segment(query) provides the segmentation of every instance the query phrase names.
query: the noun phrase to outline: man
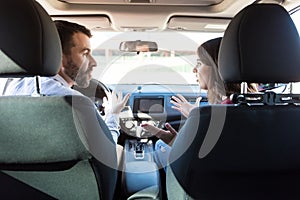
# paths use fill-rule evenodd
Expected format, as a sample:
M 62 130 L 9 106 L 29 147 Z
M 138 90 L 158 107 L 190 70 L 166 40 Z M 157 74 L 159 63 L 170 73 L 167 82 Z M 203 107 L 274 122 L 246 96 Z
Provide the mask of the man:
M 58 74 L 52 77 L 40 77 L 41 84 L 40 91 L 41 94 L 50 96 L 69 95 L 82 95 L 81 93 L 71 88 L 74 85 L 84 88 L 89 86 L 90 81 L 92 78 L 92 74 L 93 68 L 97 66 L 96 60 L 92 57 L 91 52 L 90 38 L 92 37 L 90 30 L 83 26 L 78 24 L 60 20 L 56 20 L 55 23 L 60 37 L 63 53 L 61 66 Z M 124 107 L 129 98 L 129 93 L 123 98 L 120 92 L 117 98 L 115 94 L 113 94 L 113 104 L 110 111 L 107 115 L 105 121 L 110 131 L 116 144 L 119 134 L 119 122 L 118 115 Z M 35 93 L 35 78 L 24 78 L 20 79 L 14 79 L 9 83 L 5 89 L 4 95 L 31 95 Z
M 65 21 L 55 21 L 56 26 L 61 40 L 62 46 L 63 57 L 62 58 L 62 65 L 60 69 L 59 74 L 67 83 L 69 86 L 73 86 L 75 84 L 82 88 L 86 88 L 89 84 L 92 77 L 91 73 L 92 73 L 93 68 L 97 66 L 96 60 L 92 57 L 91 52 L 90 38 L 92 37 L 90 30 L 80 25 L 73 23 Z

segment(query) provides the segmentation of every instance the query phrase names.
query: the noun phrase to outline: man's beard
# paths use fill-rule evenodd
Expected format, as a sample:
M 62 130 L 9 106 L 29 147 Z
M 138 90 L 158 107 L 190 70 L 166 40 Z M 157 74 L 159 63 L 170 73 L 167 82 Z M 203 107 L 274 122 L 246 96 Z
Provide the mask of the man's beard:
M 70 59 L 69 58 L 67 64 L 68 66 L 65 71 L 66 74 L 74 81 L 77 86 L 81 88 L 85 88 L 88 87 L 90 82 L 89 73 L 91 71 L 89 68 L 85 71 L 82 71 L 83 67 L 77 65 Z
M 78 74 L 75 80 L 76 85 L 81 88 L 86 88 L 88 87 L 90 83 L 90 79 L 88 75 L 88 73 L 90 70 L 84 72 L 79 69 Z

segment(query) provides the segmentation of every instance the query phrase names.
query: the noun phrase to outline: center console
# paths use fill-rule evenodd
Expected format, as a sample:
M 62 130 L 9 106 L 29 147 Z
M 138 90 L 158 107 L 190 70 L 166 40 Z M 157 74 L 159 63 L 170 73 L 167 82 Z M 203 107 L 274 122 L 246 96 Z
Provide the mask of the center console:
M 146 139 L 134 139 L 125 141 L 123 162 L 124 169 L 123 178 L 123 182 L 125 195 L 127 199 L 139 199 L 143 198 L 152 199 L 159 199 L 160 193 L 160 181 L 159 170 L 154 160 L 154 150 L 152 140 Z

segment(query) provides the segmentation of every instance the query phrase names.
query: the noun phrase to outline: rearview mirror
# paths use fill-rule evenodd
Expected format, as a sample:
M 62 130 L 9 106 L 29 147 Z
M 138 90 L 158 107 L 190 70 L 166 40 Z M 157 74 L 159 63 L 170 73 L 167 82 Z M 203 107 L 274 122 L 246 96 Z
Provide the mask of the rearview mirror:
M 156 42 L 148 41 L 144 41 L 139 40 L 135 41 L 124 41 L 120 43 L 119 49 L 120 51 L 131 52 L 153 52 L 158 50 L 157 44 Z

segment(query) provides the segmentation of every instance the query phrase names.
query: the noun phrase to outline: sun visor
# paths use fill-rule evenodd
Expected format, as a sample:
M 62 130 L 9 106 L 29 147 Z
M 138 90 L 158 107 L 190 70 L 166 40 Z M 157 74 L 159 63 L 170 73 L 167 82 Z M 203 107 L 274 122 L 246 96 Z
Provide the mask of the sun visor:
M 63 20 L 75 23 L 77 23 L 86 27 L 91 30 L 103 30 L 110 29 L 111 27 L 111 25 L 110 20 L 108 16 L 100 15 L 102 16 L 70 16 L 66 15 L 68 16 L 52 16 L 52 19 L 55 20 Z
M 183 17 L 179 16 L 177 17 L 175 16 L 170 19 L 168 23 L 168 29 L 177 30 L 197 31 L 218 32 L 224 32 L 228 25 L 230 21 L 230 19 L 218 19 L 212 18 L 192 17 Z

